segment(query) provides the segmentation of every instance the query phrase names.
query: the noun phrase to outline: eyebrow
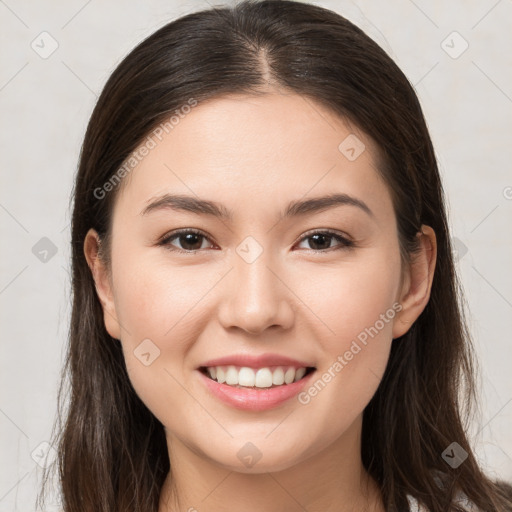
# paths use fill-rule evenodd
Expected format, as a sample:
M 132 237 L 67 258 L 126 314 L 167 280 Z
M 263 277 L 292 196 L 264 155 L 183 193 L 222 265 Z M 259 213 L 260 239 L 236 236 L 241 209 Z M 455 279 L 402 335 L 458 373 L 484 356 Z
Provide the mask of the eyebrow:
M 196 197 L 185 195 L 179 195 L 165 194 L 149 200 L 147 206 L 139 213 L 143 216 L 155 211 L 170 209 L 176 211 L 185 211 L 198 214 L 210 215 L 230 222 L 233 218 L 233 212 L 221 204 L 214 201 L 202 199 Z M 359 208 L 372 218 L 374 214 L 364 201 L 345 194 L 330 194 L 330 195 L 311 198 L 303 200 L 298 200 L 290 202 L 284 212 L 279 215 L 280 220 L 287 218 L 299 216 L 311 213 L 317 213 L 332 208 L 344 205 L 353 206 Z

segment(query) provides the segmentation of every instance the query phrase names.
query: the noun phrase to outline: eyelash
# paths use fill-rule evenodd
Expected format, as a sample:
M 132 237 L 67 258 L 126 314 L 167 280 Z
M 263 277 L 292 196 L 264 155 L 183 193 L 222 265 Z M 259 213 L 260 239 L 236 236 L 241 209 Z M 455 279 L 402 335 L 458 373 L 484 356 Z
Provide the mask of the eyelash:
M 334 231 L 326 229 L 327 230 L 318 230 L 307 233 L 297 241 L 299 243 L 318 234 L 326 235 L 333 238 L 341 244 L 336 247 L 331 247 L 321 250 L 305 249 L 317 253 L 324 253 L 342 249 L 350 249 L 355 246 L 354 242 Z M 209 241 L 209 236 L 198 230 L 190 228 L 177 230 L 166 235 L 156 244 L 159 246 L 163 246 L 168 250 L 175 252 L 189 254 L 194 254 L 203 250 L 204 249 L 194 250 L 184 250 L 170 245 L 171 241 L 177 238 L 181 235 L 188 234 L 194 234 L 203 237 Z

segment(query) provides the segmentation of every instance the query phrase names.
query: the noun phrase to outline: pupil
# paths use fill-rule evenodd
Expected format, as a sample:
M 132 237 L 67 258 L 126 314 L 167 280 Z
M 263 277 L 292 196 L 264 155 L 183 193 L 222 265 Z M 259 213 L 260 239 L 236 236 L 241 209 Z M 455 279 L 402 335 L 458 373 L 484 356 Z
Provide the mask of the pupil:
M 316 234 L 314 235 L 313 235 L 309 238 L 314 239 L 313 245 L 311 242 L 309 244 L 311 248 L 314 249 L 316 249 L 329 248 L 330 244 L 330 243 L 327 244 L 327 247 L 314 247 L 315 244 L 317 244 L 317 240 L 315 239 L 319 238 L 325 242 L 325 240 L 329 240 L 329 242 L 332 237 L 330 235 Z M 321 242 L 320 245 L 322 245 Z
M 194 245 L 194 238 L 196 243 L 196 244 L 201 235 L 196 234 L 192 233 L 188 233 L 190 234 L 181 235 L 180 240 L 181 243 L 182 242 L 184 238 L 186 242 L 181 244 L 185 249 L 192 250 L 200 249 L 201 243 L 199 243 L 199 247 L 190 247 L 190 245 Z M 187 244 L 189 244 L 189 247 L 187 247 Z

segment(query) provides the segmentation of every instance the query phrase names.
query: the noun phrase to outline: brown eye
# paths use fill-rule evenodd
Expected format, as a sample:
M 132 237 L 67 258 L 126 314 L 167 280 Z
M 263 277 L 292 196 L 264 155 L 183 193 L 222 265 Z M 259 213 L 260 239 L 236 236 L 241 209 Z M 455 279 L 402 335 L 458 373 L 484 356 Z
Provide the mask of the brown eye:
M 164 246 L 170 250 L 174 250 L 182 252 L 194 252 L 204 248 L 203 242 L 209 239 L 202 233 L 195 230 L 182 230 L 170 234 L 160 241 L 158 244 Z M 176 241 L 180 246 L 177 247 L 175 243 L 170 243 Z
M 310 249 L 316 251 L 324 252 L 329 249 L 340 249 L 354 246 L 353 242 L 340 235 L 330 231 L 318 231 L 305 236 L 301 239 L 301 243 L 309 240 L 307 249 Z M 339 243 L 332 246 L 331 244 L 333 240 Z
M 208 245 L 204 246 L 203 242 L 210 240 L 206 235 L 199 231 L 190 229 L 183 229 L 185 230 L 176 231 L 164 237 L 157 245 L 165 246 L 169 250 L 187 253 L 193 253 L 208 247 Z M 345 237 L 330 231 L 316 231 L 305 236 L 301 239 L 301 243 L 309 240 L 307 249 L 317 252 L 326 252 L 331 249 L 335 250 L 340 249 L 353 247 L 354 243 Z M 332 245 L 333 241 L 338 243 Z

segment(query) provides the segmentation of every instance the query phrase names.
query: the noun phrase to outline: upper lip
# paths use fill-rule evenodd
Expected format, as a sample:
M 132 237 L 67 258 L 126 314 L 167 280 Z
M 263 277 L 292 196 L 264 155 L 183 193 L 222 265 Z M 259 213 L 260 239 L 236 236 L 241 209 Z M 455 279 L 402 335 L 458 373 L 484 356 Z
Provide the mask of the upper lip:
M 284 356 L 278 354 L 266 353 L 260 355 L 236 354 L 209 360 L 200 365 L 200 367 L 204 367 L 227 366 L 231 365 L 235 366 L 257 368 L 262 368 L 272 366 L 292 366 L 298 368 L 303 368 L 314 367 L 313 364 Z

